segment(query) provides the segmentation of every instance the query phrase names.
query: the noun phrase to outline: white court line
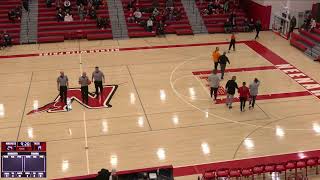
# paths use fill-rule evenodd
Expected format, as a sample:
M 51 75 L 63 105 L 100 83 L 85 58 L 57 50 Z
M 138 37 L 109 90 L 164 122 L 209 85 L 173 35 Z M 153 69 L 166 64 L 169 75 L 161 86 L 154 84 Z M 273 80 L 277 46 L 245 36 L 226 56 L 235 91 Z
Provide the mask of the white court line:
M 180 67 L 188 62 L 195 60 L 201 56 L 197 56 L 199 57 L 193 57 L 177 65 L 172 71 L 170 77 L 170 85 L 175 94 L 184 102 L 187 104 L 200 111 L 200 112 L 207 113 L 207 114 L 212 116 L 226 121 L 240 124 L 254 127 L 258 127 L 264 129 L 271 129 L 275 130 L 277 128 L 271 127 L 258 125 L 242 122 L 226 118 L 220 116 L 201 109 L 201 108 L 198 107 L 189 102 L 178 92 L 177 91 L 174 86 L 173 77 L 174 74 Z M 285 130 L 298 131 L 313 131 L 313 129 L 287 129 Z M 272 123 L 283 119 L 283 118 L 276 118 Z M 201 82 L 200 82 L 201 84 L 203 83 Z
M 88 146 L 88 141 L 87 130 L 86 121 L 85 108 L 83 105 L 83 116 L 84 130 L 85 146 L 86 158 L 87 170 L 87 174 L 90 174 L 89 161 Z M 81 77 L 83 71 L 82 62 L 82 56 L 80 52 L 79 56 L 80 74 Z

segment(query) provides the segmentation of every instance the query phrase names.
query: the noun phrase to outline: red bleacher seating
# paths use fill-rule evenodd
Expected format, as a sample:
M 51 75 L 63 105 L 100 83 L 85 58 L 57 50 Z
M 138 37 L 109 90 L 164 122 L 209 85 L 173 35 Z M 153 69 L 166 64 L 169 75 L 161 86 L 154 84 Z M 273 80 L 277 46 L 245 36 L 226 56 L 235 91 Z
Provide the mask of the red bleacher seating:
M 15 44 L 19 44 L 20 42 L 20 21 L 16 20 L 15 23 L 11 22 L 8 18 L 8 14 L 9 10 L 13 9 L 17 6 L 21 6 L 21 1 L 19 0 L 1 0 L 0 3 L 0 33 L 4 31 L 7 31 L 10 35 L 12 38 L 12 43 Z
M 79 20 L 79 18 L 76 4 L 76 0 L 70 0 L 72 5 L 72 10 L 71 14 L 73 15 L 74 22 L 58 22 L 56 18 L 56 4 L 49 8 L 46 7 L 45 0 L 39 0 L 39 4 L 38 27 L 38 43 L 53 42 L 60 42 L 66 39 L 70 39 L 87 38 L 88 40 L 101 39 L 112 39 L 112 32 L 111 27 L 107 27 L 107 29 L 102 30 L 97 28 L 96 20 L 89 18 L 91 17 L 86 17 L 86 19 L 82 21 Z M 107 7 L 101 5 L 97 12 L 97 16 L 109 18 Z
M 307 47 L 300 42 L 294 39 L 291 39 L 290 42 L 290 44 L 294 46 L 304 52 L 305 51 L 307 50 Z
M 229 14 L 214 14 L 208 15 L 206 16 L 201 13 L 201 15 L 209 33 L 220 33 L 225 32 L 224 28 L 224 24 L 229 17 Z M 245 19 L 246 19 L 246 15 L 244 11 L 241 9 L 235 9 L 236 15 L 236 21 L 237 27 L 236 31 L 243 31 L 244 29 L 242 25 L 243 24 Z M 208 2 L 204 1 L 201 5 L 200 1 L 197 1 L 197 6 L 200 12 L 207 8 L 208 4 Z
M 300 33 L 318 42 L 320 42 L 320 36 L 317 35 L 311 32 L 304 30 L 299 30 Z
M 182 12 L 181 19 L 177 21 L 166 21 L 165 32 L 167 34 L 175 34 L 180 35 L 193 34 L 189 21 L 182 4 L 181 1 L 177 0 L 175 1 L 174 2 L 174 7 L 177 8 L 181 8 Z M 140 25 L 135 23 L 131 23 L 127 22 L 128 32 L 129 37 L 147 37 L 156 36 L 156 34 L 152 32 L 146 32 L 146 30 Z M 152 0 L 139 0 L 139 4 L 135 7 L 142 8 L 148 8 L 152 7 Z M 126 22 L 129 16 L 129 12 L 127 8 L 128 0 L 122 0 Z M 158 10 L 160 11 L 165 5 L 165 0 L 159 0 L 159 6 Z M 143 13 L 142 20 L 147 20 L 151 15 L 151 13 Z
M 292 33 L 291 36 L 291 38 L 296 40 L 299 41 L 303 42 L 304 43 L 310 47 L 316 46 L 315 45 L 315 43 L 308 39 L 304 37 L 299 35 L 300 34 Z

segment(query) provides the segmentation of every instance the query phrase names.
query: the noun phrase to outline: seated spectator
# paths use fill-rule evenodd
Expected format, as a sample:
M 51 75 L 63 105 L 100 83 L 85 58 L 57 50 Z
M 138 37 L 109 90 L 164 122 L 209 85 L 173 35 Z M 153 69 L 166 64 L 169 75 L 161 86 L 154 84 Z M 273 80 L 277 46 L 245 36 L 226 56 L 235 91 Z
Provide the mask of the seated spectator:
M 249 32 L 250 31 L 250 27 L 248 19 L 246 18 L 244 21 L 243 28 L 244 26 L 244 32 Z
M 21 19 L 22 11 L 22 10 L 21 6 L 16 6 L 15 11 L 14 9 L 16 16 L 16 17 L 19 21 Z
M 153 22 L 151 18 L 149 18 L 147 22 L 147 30 L 148 32 L 152 32 L 153 28 Z
M 12 39 L 10 35 L 5 31 L 4 31 L 2 36 L 3 40 L 3 46 L 5 47 L 12 46 Z
M 311 23 L 309 31 L 312 31 L 315 27 L 316 29 L 316 24 L 317 26 L 316 21 L 316 20 L 312 18 L 311 21 Z
M 96 10 L 94 6 L 92 6 L 88 13 L 89 15 L 92 19 L 96 19 L 97 17 L 97 15 Z
M 80 21 L 84 20 L 86 14 L 85 9 L 83 4 L 79 4 L 81 5 L 78 7 L 78 12 L 80 20 Z
M 66 13 L 70 13 L 71 11 L 71 2 L 69 0 L 65 0 L 63 6 L 64 4 L 64 9 Z
M 164 26 L 165 26 L 162 20 L 161 19 L 157 25 L 156 31 L 157 35 L 164 35 L 165 34 L 164 30 Z
M 46 0 L 46 4 L 47 8 L 53 7 L 52 6 L 52 0 Z
M 99 9 L 99 7 L 101 3 L 101 1 L 99 0 L 92 0 L 92 5 L 96 8 L 94 9 Z
M 249 24 L 249 31 L 252 32 L 255 28 L 255 24 L 253 18 L 251 18 Z
M 173 15 L 174 15 L 174 19 L 177 21 L 179 21 L 181 18 L 182 14 L 182 10 L 179 6 L 176 10 L 175 8 Z
M 73 18 L 71 14 L 67 13 L 64 18 L 64 21 L 67 22 L 72 22 L 73 20 Z
M 133 0 L 129 0 L 128 5 L 127 3 L 127 8 L 128 10 L 136 8 L 135 7 L 135 1 Z
M 226 0 L 223 6 L 224 13 L 227 13 L 229 10 L 229 2 L 230 1 Z
M 59 8 L 57 12 L 57 18 L 58 22 L 63 21 L 64 21 L 65 14 L 64 13 L 62 9 L 63 8 Z
M 8 13 L 8 18 L 11 22 L 15 22 L 16 15 L 14 11 L 12 10 L 11 9 Z
M 231 33 L 232 31 L 232 25 L 230 21 L 229 20 L 228 18 L 224 25 L 225 32 L 227 33 Z
M 210 15 L 213 14 L 214 6 L 214 5 L 212 1 L 210 1 L 207 7 L 208 11 L 209 16 Z
M 172 21 L 174 16 L 173 8 L 167 8 L 167 12 L 166 13 L 169 21 Z
M 130 8 L 128 15 L 128 19 L 127 19 L 129 23 L 131 23 L 135 21 L 134 14 L 133 16 L 134 13 L 132 8 Z
M 166 2 L 166 6 L 164 7 L 169 8 L 173 8 L 174 7 L 174 3 L 173 0 L 167 0 Z
M 209 13 L 208 9 L 203 9 L 202 12 L 203 17 L 204 16 L 208 16 L 209 14 Z
M 159 12 L 157 8 L 153 8 L 155 9 L 153 10 L 152 14 L 154 17 L 158 16 L 160 12 Z
M 141 13 L 139 8 L 138 7 L 134 13 L 133 12 L 135 22 L 137 23 L 140 22 L 142 15 L 142 13 Z
M 102 30 L 107 28 L 108 22 L 107 18 L 102 18 L 104 17 L 100 18 L 97 18 L 97 25 L 99 29 L 103 29 Z
M 233 11 L 232 11 L 229 16 L 229 20 L 232 26 L 232 28 L 235 28 L 236 26 L 236 13 Z

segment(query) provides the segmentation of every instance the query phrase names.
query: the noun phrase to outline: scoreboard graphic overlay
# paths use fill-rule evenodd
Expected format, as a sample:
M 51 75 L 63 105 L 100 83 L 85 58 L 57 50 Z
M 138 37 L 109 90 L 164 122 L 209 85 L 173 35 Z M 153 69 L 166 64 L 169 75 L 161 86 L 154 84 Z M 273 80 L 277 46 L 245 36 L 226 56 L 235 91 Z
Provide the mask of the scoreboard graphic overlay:
M 1 142 L 1 177 L 4 178 L 46 178 L 46 142 Z

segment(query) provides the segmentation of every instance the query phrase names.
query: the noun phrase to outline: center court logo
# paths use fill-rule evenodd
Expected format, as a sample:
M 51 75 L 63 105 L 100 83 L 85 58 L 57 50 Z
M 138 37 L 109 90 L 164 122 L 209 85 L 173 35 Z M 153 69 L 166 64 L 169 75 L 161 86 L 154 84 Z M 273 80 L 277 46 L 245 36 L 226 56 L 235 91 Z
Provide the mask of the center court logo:
M 86 104 L 82 102 L 81 89 L 79 88 L 72 88 L 68 89 L 67 94 L 68 103 L 66 104 L 62 102 L 61 101 L 60 103 L 61 99 L 60 95 L 57 96 L 54 101 L 34 110 L 33 110 L 26 114 L 28 115 L 43 112 L 53 113 L 60 112 L 66 112 L 72 109 L 70 107 L 74 100 L 81 104 L 83 106 L 89 109 L 97 109 L 108 108 L 113 107 L 109 104 L 115 92 L 118 87 L 118 85 L 107 85 L 103 87 L 103 93 L 98 97 L 93 93 L 89 93 L 88 104 Z

